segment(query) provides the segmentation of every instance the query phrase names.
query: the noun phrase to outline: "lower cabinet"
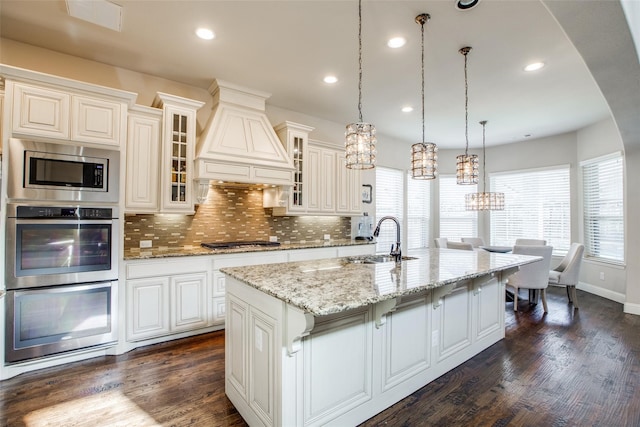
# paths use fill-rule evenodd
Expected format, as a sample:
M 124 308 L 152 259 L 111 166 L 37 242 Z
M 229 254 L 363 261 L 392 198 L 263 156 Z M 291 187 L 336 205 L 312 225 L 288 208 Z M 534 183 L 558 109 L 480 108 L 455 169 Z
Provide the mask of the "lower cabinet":
M 195 257 L 191 259 L 170 260 L 135 262 L 127 264 L 126 297 L 126 340 L 134 341 L 200 329 L 209 326 L 209 302 L 208 293 L 211 257 Z
M 220 272 L 220 268 L 246 266 L 348 256 L 374 254 L 376 245 L 355 245 L 351 246 L 313 248 L 306 249 L 197 256 L 126 261 L 125 265 L 126 277 L 126 341 L 132 342 L 194 331 L 219 329 L 225 325 L 225 283 L 226 275 Z

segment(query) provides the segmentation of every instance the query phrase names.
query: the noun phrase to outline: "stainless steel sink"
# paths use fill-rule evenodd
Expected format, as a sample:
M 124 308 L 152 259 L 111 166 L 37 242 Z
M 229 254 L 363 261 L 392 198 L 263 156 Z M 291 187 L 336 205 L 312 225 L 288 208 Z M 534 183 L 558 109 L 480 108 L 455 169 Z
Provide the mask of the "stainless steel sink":
M 395 262 L 395 257 L 388 255 L 371 255 L 367 256 L 353 257 L 348 258 L 348 263 L 365 264 L 373 264 L 391 262 Z M 403 256 L 401 261 L 407 261 L 417 259 L 416 257 Z

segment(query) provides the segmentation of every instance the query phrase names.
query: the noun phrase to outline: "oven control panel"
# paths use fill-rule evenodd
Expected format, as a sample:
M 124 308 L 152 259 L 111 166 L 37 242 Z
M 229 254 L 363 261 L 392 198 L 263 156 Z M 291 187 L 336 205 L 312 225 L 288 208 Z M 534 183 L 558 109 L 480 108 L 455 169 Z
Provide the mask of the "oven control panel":
M 54 207 L 48 206 L 17 206 L 16 213 L 16 218 L 39 218 L 62 219 L 114 219 L 114 208 L 100 208 L 80 207 L 76 206 L 72 207 L 62 207 L 58 206 Z

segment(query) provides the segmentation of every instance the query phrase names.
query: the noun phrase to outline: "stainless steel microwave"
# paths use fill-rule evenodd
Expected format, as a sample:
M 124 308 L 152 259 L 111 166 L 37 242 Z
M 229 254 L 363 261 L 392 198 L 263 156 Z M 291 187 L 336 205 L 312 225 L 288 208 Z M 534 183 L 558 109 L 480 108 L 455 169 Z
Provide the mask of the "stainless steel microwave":
M 13 200 L 66 201 L 118 203 L 119 152 L 115 150 L 106 150 L 67 144 L 49 143 L 10 138 L 9 151 L 8 197 Z

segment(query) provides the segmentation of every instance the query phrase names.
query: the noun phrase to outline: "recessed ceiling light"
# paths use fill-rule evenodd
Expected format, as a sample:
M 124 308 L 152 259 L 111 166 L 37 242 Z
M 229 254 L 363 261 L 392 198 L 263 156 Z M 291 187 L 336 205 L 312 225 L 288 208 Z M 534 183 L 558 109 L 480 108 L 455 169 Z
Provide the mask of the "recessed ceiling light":
M 413 107 L 409 106 L 406 106 L 402 107 L 401 111 L 405 113 L 408 113 L 413 111 Z
M 545 66 L 545 63 L 543 62 L 536 62 L 534 63 L 529 64 L 523 68 L 526 71 L 535 71 L 539 70 Z
M 388 47 L 393 48 L 399 48 L 405 45 L 407 40 L 403 37 L 395 37 L 390 39 L 387 43 Z
M 204 40 L 209 40 L 214 39 L 215 35 L 210 29 L 204 28 L 198 28 L 196 31 L 196 35 L 200 38 Z
M 456 0 L 456 8 L 460 10 L 468 10 L 474 7 L 478 4 L 480 0 Z
M 327 75 L 329 76 L 325 76 L 323 80 L 325 83 L 332 84 L 336 83 L 338 81 L 337 77 L 332 75 Z

